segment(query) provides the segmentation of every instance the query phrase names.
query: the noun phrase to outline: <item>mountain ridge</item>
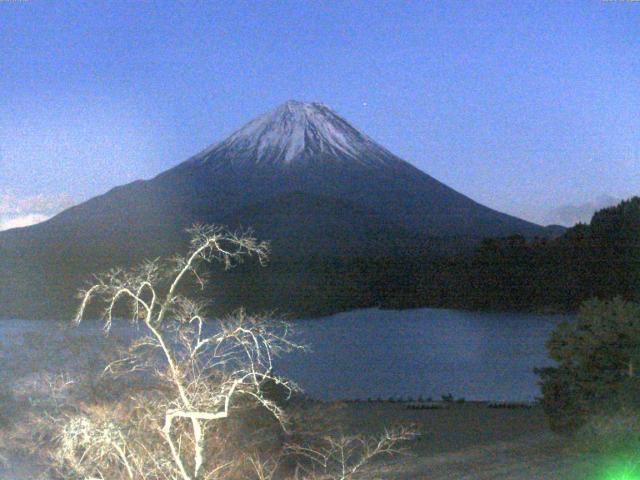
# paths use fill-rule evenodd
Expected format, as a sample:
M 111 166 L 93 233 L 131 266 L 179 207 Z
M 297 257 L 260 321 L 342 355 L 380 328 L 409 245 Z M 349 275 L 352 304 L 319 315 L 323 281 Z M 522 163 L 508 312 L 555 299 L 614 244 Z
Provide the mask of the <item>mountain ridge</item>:
M 259 116 L 231 134 L 225 139 L 209 147 L 187 161 L 202 163 L 218 160 L 216 153 L 222 151 L 225 158 L 237 164 L 239 160 L 257 165 L 266 164 L 286 166 L 307 158 L 312 154 L 355 161 L 370 166 L 376 166 L 376 162 L 392 156 L 390 152 L 354 127 L 326 105 L 318 102 L 304 102 L 290 100 L 275 109 Z
M 548 234 L 543 227 L 490 209 L 457 192 L 388 151 L 324 105 L 315 103 L 289 102 L 239 128 L 232 135 L 149 180 L 136 181 L 116 188 L 64 211 L 43 224 L 0 233 L 0 316 L 38 317 L 42 310 L 70 309 L 73 293 L 90 274 L 116 266 L 127 267 L 144 259 L 170 255 L 187 247 L 186 228 L 195 223 L 226 223 L 245 226 L 256 223 L 256 236 L 273 242 L 276 262 L 295 262 L 303 266 L 307 258 L 343 258 L 347 262 L 334 273 L 350 288 L 349 258 L 403 258 L 436 255 L 433 237 L 455 239 L 460 245 L 478 243 L 483 237 L 519 234 L 530 238 Z M 323 291 L 332 262 L 316 265 L 323 273 L 299 270 L 296 285 L 308 280 L 326 305 L 331 294 Z M 366 291 L 369 280 L 364 272 L 357 284 Z M 34 295 L 38 298 L 38 309 L 28 306 Z M 296 288 L 277 288 L 290 294 Z

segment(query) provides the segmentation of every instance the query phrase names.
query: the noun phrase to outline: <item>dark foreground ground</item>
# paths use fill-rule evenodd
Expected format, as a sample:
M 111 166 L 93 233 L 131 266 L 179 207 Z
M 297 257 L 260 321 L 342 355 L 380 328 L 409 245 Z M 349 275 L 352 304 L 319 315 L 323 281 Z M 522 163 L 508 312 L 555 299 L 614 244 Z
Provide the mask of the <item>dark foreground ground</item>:
M 409 444 L 407 454 L 375 462 L 359 478 L 366 479 L 415 480 L 572 480 L 593 479 L 599 463 L 597 459 L 572 452 L 565 440 L 548 431 L 541 408 L 493 409 L 484 404 L 453 404 L 446 408 L 414 410 L 401 403 L 361 403 L 318 404 L 315 408 L 326 412 L 325 417 L 331 418 L 330 423 L 342 425 L 345 431 L 375 434 L 387 427 L 400 424 L 413 424 L 420 434 L 417 439 Z M 13 460 L 8 467 L 0 468 L 0 480 L 28 480 L 40 478 L 39 469 L 29 464 L 29 459 Z
M 548 430 L 546 420 L 540 407 L 511 409 L 491 409 L 485 404 L 454 404 L 445 409 L 411 410 L 405 404 L 373 403 L 354 403 L 345 405 L 341 410 L 343 421 L 353 431 L 368 429 L 372 433 L 390 425 L 401 423 L 413 423 L 420 433 L 418 439 L 410 444 L 407 454 L 376 463 L 361 477 L 400 480 L 420 479 L 437 480 L 580 480 L 591 479 L 599 467 L 599 459 L 575 453 L 569 448 L 567 440 L 553 434 Z

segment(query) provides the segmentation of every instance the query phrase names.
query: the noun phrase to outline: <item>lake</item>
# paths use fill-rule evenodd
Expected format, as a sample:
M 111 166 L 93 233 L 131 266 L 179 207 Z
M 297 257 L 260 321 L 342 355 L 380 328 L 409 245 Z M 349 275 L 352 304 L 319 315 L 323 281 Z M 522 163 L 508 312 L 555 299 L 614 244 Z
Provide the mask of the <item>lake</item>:
M 296 323 L 296 329 L 301 339 L 312 347 L 312 353 L 296 353 L 280 360 L 279 371 L 297 381 L 310 396 L 326 399 L 356 399 L 400 397 L 431 397 L 435 400 L 448 393 L 471 400 L 530 401 L 541 394 L 533 368 L 552 364 L 546 355 L 545 342 L 553 329 L 561 320 L 570 320 L 572 316 L 505 313 L 483 313 L 441 309 L 389 310 L 367 309 L 342 313 L 318 319 L 301 320 Z
M 531 401 L 540 394 L 533 368 L 550 365 L 545 349 L 545 341 L 557 323 L 572 316 L 505 313 L 483 313 L 440 309 L 390 310 L 366 309 L 342 313 L 326 317 L 295 321 L 296 340 L 311 346 L 311 352 L 295 352 L 277 360 L 277 372 L 296 381 L 309 396 L 325 400 L 403 397 L 439 399 L 441 395 L 450 393 L 468 400 Z M 0 322 L 0 342 L 8 344 L 28 331 L 46 329 L 46 321 L 7 321 Z

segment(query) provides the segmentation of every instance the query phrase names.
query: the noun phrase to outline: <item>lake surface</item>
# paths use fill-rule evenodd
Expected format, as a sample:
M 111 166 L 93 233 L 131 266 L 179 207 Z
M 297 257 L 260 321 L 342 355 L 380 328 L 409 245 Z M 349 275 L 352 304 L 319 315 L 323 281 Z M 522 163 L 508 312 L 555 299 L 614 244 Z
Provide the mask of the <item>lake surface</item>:
M 540 395 L 533 368 L 552 364 L 546 355 L 545 342 L 557 323 L 563 320 L 570 320 L 572 316 L 501 313 L 484 313 L 437 309 L 391 310 L 366 309 L 342 313 L 326 317 L 295 321 L 296 340 L 311 346 L 311 352 L 296 352 L 279 359 L 276 364 L 277 372 L 294 380 L 312 397 L 329 400 L 403 397 L 439 399 L 441 395 L 450 393 L 468 400 L 529 401 Z M 7 321 L 0 322 L 0 342 L 8 344 L 18 340 L 24 332 L 46 329 L 46 321 Z
M 541 394 L 532 368 L 550 365 L 551 361 L 546 357 L 545 343 L 552 330 L 561 320 L 570 320 L 572 316 L 502 313 L 484 313 L 437 309 L 420 309 L 399 311 L 369 309 L 348 312 L 318 319 L 302 320 L 295 324 L 299 337 L 314 349 L 311 353 L 296 353 L 280 360 L 279 371 L 294 379 L 312 396 L 325 399 L 411 397 L 431 397 L 435 400 L 448 393 L 471 400 L 530 401 Z

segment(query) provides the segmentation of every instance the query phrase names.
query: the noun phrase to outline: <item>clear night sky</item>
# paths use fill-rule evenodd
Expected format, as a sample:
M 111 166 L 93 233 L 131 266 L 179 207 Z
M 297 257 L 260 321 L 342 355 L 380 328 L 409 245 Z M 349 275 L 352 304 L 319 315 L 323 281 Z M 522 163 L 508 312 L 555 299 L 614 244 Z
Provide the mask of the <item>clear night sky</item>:
M 539 222 L 550 221 L 549 211 L 567 205 L 584 206 L 640 193 L 640 3 L 619 1 L 445 2 L 364 1 L 322 2 L 86 1 L 0 1 L 0 227 L 40 219 L 64 207 L 135 179 L 151 177 L 224 137 L 250 119 L 289 99 L 324 102 L 393 152 L 456 189 L 489 206 Z

